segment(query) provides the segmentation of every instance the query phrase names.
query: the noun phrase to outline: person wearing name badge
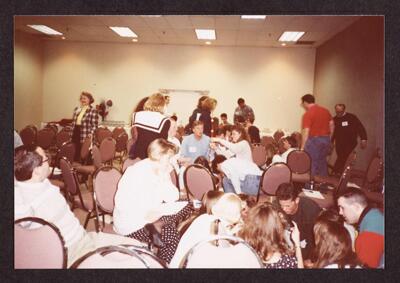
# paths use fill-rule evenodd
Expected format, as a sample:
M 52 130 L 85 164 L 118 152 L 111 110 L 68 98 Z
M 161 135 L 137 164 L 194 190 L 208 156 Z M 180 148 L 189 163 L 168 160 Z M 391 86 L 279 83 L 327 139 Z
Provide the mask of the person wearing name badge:
M 235 109 L 234 114 L 234 122 L 235 124 L 241 121 L 244 122 L 247 120 L 255 120 L 255 117 L 253 109 L 249 106 L 245 104 L 245 100 L 243 98 L 239 98 L 237 101 L 238 107 Z M 241 117 L 241 119 L 238 118 Z
M 340 174 L 343 172 L 345 163 L 348 157 L 352 151 L 356 148 L 358 141 L 358 137 L 360 137 L 360 148 L 365 149 L 367 145 L 367 134 L 365 128 L 357 116 L 351 113 L 345 112 L 346 108 L 345 104 L 336 104 L 335 107 L 336 116 L 333 118 L 335 126 L 333 134 L 331 140 L 332 144 L 334 144 L 337 156 L 337 159 L 334 166 L 334 173 Z

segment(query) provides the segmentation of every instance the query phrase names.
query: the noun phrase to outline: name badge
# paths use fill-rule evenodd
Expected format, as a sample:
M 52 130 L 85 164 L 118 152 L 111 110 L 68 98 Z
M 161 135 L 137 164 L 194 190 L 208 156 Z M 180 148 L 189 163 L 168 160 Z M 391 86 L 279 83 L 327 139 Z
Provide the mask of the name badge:
M 348 121 L 343 121 L 342 124 L 342 126 L 348 126 Z
M 189 148 L 189 152 L 192 153 L 196 153 L 197 152 L 197 148 L 193 146 L 190 146 Z

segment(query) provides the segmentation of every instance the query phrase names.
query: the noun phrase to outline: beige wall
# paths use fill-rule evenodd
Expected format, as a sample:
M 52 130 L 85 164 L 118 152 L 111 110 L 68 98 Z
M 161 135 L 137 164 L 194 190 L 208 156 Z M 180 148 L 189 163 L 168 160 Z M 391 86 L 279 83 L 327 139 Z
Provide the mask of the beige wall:
M 25 126 L 29 124 L 34 124 L 39 125 L 42 120 L 43 108 L 42 90 L 43 76 L 43 44 L 38 40 L 24 33 L 15 32 L 14 45 L 14 128 L 20 130 Z
M 97 102 L 102 98 L 111 98 L 114 103 L 109 116 L 109 120 L 122 120 L 128 122 L 132 109 L 140 99 L 162 88 L 170 89 L 209 90 L 211 95 L 219 101 L 214 115 L 226 112 L 231 121 L 237 99 L 242 96 L 246 99 L 247 104 L 253 107 L 256 115 L 256 124 L 261 128 L 286 128 L 290 130 L 299 129 L 301 116 L 303 112 L 299 106 L 300 97 L 313 89 L 315 49 L 309 48 L 244 48 L 158 45 L 46 42 L 45 47 L 43 95 L 43 119 L 47 121 L 70 117 L 73 109 L 78 103 L 79 94 L 83 89 L 92 92 Z M 182 105 L 182 107 L 194 109 L 196 105 Z
M 365 168 L 371 155 L 376 147 L 383 149 L 384 141 L 384 18 L 379 16 L 369 16 L 362 18 L 318 48 L 316 52 L 314 90 L 318 103 L 328 107 L 334 114 L 334 104 L 339 103 L 345 103 L 348 111 L 357 115 L 367 129 L 369 148 L 365 151 L 359 151 L 357 166 Z

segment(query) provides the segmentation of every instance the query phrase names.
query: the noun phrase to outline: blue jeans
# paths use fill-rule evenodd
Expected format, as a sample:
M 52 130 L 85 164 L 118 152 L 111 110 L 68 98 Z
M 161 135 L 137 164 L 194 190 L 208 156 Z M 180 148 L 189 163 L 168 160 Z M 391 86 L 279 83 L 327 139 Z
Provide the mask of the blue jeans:
M 240 181 L 240 186 L 242 193 L 249 195 L 257 195 L 261 176 L 253 175 L 246 175 L 245 179 Z M 224 177 L 222 182 L 223 184 L 223 188 L 225 193 L 231 192 L 232 193 L 236 193 L 233 185 L 230 179 L 226 177 Z
M 321 136 L 319 137 L 309 137 L 306 142 L 304 150 L 310 155 L 311 159 L 311 175 L 314 176 L 314 175 L 327 176 L 328 174 L 327 160 L 326 160 L 329 153 L 330 147 L 330 136 Z

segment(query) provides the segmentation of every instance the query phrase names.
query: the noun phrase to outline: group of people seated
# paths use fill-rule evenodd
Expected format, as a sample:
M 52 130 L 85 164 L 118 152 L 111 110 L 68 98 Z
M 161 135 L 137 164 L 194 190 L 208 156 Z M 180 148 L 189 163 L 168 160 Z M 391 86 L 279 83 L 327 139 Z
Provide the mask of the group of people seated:
M 116 234 L 96 233 L 87 233 L 71 211 L 59 189 L 48 182 L 49 169 L 48 158 L 40 147 L 23 145 L 16 148 L 14 154 L 15 198 L 15 219 L 27 216 L 37 216 L 55 224 L 59 229 L 66 242 L 69 265 L 85 253 L 96 248 L 99 244 L 150 243 L 155 254 L 172 268 L 180 268 L 188 252 L 195 244 L 213 235 L 232 235 L 242 238 L 255 250 L 266 268 L 375 268 L 384 266 L 383 213 L 378 209 L 370 206 L 365 195 L 361 190 L 350 188 L 337 196 L 337 209 L 323 210 L 310 199 L 299 197 L 299 189 L 289 182 L 279 185 L 274 201 L 255 201 L 253 196 L 257 194 L 263 170 L 253 162 L 251 145 L 258 142 L 249 139 L 249 135 L 257 136 L 258 129 L 253 126 L 255 112 L 239 98 L 233 125 L 228 124 L 226 115 L 221 115 L 222 122 L 214 132 L 212 125 L 211 112 L 216 108 L 217 100 L 203 96 L 189 121 L 186 136 L 180 141 L 176 134 L 177 130 L 176 120 L 164 114 L 168 99 L 158 92 L 142 100 L 133 112 L 132 123 L 137 132 L 137 138 L 129 152 L 129 158 L 140 160 L 125 171 L 120 180 L 114 200 L 113 225 Z M 208 191 L 203 197 L 201 208 L 197 207 L 196 200 L 181 198 L 178 187 L 172 183 L 170 172 L 174 169 L 179 177 L 179 187 L 184 189 L 183 178 L 186 168 L 193 163 L 199 163 L 209 170 L 218 185 L 219 190 Z M 280 138 L 278 145 L 279 152 L 270 158 L 270 163 L 285 162 L 290 151 L 300 146 L 294 136 Z M 76 119 L 85 119 L 75 110 Z M 78 137 L 80 129 L 73 134 Z

